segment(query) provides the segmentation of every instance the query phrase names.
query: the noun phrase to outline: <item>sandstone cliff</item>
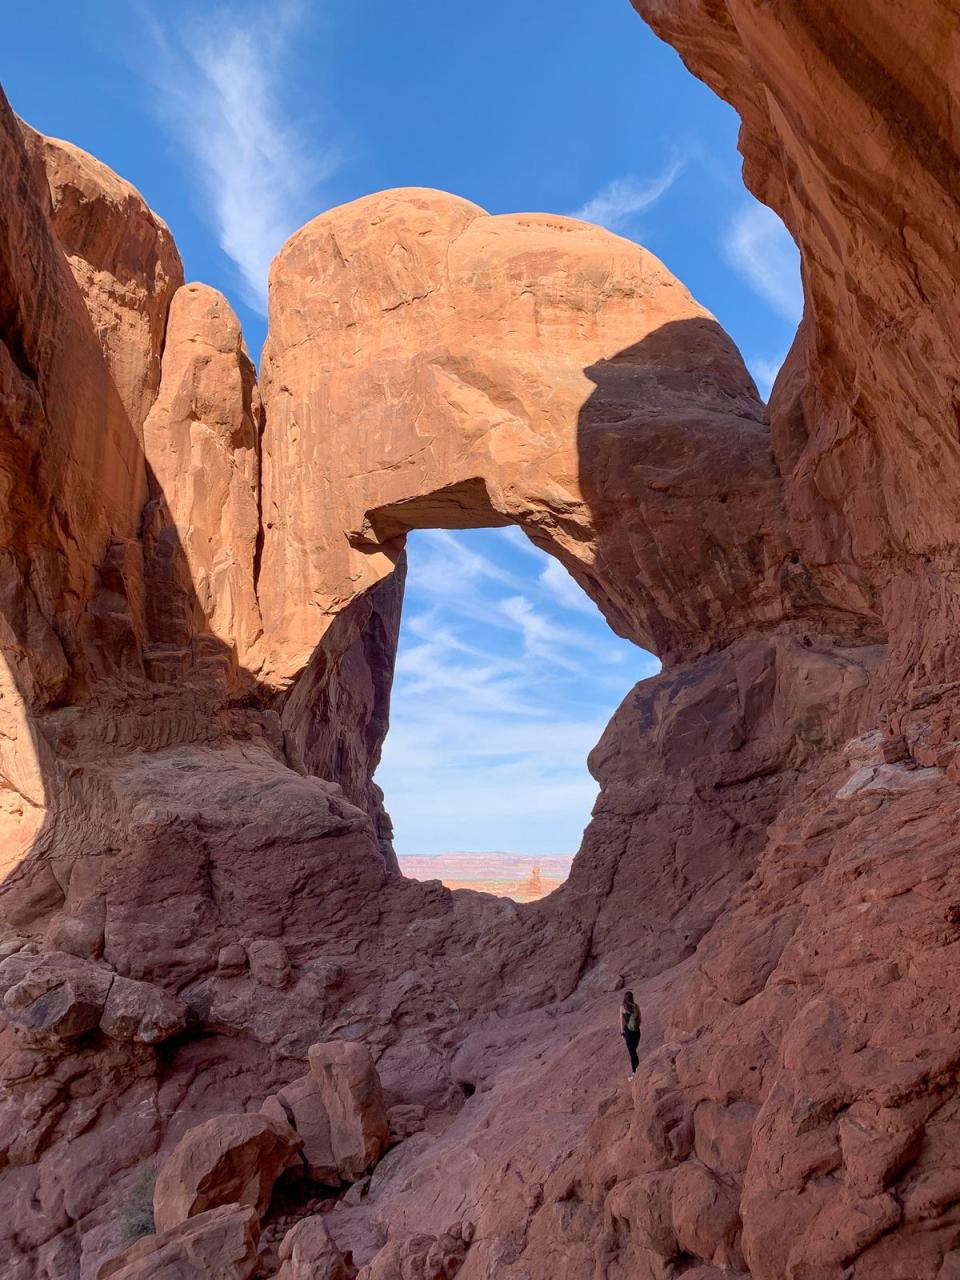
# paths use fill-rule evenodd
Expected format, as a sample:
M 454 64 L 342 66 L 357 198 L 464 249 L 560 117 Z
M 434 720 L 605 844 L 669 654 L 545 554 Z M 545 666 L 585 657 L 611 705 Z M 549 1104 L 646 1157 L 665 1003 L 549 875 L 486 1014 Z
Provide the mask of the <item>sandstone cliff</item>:
M 198 1122 L 296 1095 L 317 1041 L 362 1041 L 375 1057 L 394 1148 L 323 1215 L 301 1179 L 270 1204 L 198 1214 L 185 1240 L 158 1236 L 137 1258 L 184 1248 L 250 1276 L 262 1209 L 266 1239 L 292 1217 L 306 1221 L 260 1268 L 363 1265 L 363 1276 L 568 1277 L 948 1280 L 960 1271 L 960 1185 L 956 1176 L 960 885 L 955 831 L 960 672 L 955 659 L 957 269 L 956 29 L 949 4 L 842 6 L 834 0 L 634 0 L 635 6 L 742 115 L 746 181 L 785 218 L 802 251 L 807 310 L 792 353 L 765 408 L 727 335 L 660 263 L 638 246 L 566 218 L 491 215 L 453 196 L 416 189 L 385 192 L 320 216 L 290 239 L 275 262 L 261 387 L 227 301 L 183 277 L 169 233 L 130 186 L 73 147 L 41 138 L 0 108 L 0 457 L 3 572 L 0 614 L 0 991 L 2 1256 L 12 1280 L 91 1278 L 122 1245 L 123 1221 L 141 1180 Z M 626 695 L 589 762 L 602 791 L 566 885 L 528 906 L 397 876 L 387 817 L 372 776 L 387 726 L 407 530 L 513 523 L 567 566 L 619 632 L 659 652 L 665 670 Z M 641 1069 L 629 1083 L 613 1019 L 624 984 L 645 1010 Z

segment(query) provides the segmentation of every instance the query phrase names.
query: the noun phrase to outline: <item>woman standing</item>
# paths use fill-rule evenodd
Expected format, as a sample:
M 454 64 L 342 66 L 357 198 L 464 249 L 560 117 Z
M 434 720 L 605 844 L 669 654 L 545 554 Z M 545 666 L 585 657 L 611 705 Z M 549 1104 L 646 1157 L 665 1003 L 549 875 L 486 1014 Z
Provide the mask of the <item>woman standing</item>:
M 639 1064 L 637 1049 L 640 1038 L 641 1014 L 631 991 L 624 992 L 619 1014 L 620 1027 L 629 1055 L 631 1066 L 630 1078 L 632 1078 Z

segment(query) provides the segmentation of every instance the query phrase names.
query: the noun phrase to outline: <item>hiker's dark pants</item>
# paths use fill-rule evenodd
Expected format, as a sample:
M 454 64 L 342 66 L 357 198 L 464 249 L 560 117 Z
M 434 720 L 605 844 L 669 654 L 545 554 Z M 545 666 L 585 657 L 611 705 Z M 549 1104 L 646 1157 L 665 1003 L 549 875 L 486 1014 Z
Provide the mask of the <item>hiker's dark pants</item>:
M 639 1060 L 637 1050 L 640 1038 L 640 1031 L 624 1030 L 622 1034 L 625 1042 L 630 1059 L 631 1064 L 631 1068 L 635 1073 L 639 1064 Z

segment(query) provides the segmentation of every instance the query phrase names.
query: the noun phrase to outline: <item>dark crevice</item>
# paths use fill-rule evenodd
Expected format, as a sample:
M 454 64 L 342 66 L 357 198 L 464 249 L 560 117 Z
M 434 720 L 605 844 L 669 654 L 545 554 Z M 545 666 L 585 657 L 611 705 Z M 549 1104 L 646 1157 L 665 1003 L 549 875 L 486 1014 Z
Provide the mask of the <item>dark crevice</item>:
M 254 595 L 259 609 L 259 586 L 265 539 L 263 504 L 263 469 L 262 446 L 265 424 L 265 412 L 261 403 L 255 419 L 256 480 L 257 526 L 252 567 Z M 257 378 L 256 369 L 253 376 Z

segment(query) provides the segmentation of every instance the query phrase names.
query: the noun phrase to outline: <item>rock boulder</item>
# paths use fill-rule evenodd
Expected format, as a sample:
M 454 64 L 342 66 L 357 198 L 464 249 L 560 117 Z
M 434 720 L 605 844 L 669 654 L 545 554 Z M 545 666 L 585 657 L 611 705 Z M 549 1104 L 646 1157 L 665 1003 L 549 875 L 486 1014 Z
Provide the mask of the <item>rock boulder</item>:
M 303 1141 L 302 1154 L 310 1179 L 332 1186 L 338 1186 L 341 1181 L 340 1171 L 333 1151 L 330 1120 L 326 1107 L 323 1085 L 313 1074 L 308 1074 L 293 1081 L 265 1099 L 261 1109 L 263 1114 L 280 1123 L 289 1122 Z
M 117 976 L 111 984 L 100 1022 L 101 1031 L 115 1039 L 137 1040 L 149 1044 L 159 1042 L 183 1031 L 187 1024 L 187 1008 L 182 1002 L 172 997 L 153 984 Z
M 171 1230 L 195 1216 L 222 1205 L 235 1204 L 253 1207 L 261 1216 L 269 1203 L 275 1181 L 301 1146 L 301 1141 L 287 1125 L 257 1114 L 235 1114 L 215 1117 L 189 1130 L 166 1159 L 158 1175 L 154 1195 L 154 1219 L 159 1232 Z
M 389 1141 L 389 1129 L 378 1072 L 368 1049 L 358 1042 L 330 1041 L 312 1045 L 309 1050 L 310 1074 L 319 1086 L 318 1104 L 322 1106 L 328 1118 L 330 1147 L 334 1163 L 343 1181 L 355 1181 L 374 1165 L 386 1149 Z
M 351 1262 L 345 1258 L 331 1238 L 322 1217 L 314 1215 L 304 1219 L 287 1233 L 280 1244 L 279 1253 L 282 1265 L 277 1273 L 277 1280 L 353 1280 L 357 1273 Z
M 106 967 L 93 964 L 66 953 L 54 953 L 47 955 L 25 956 L 17 953 L 0 964 L 0 987 L 3 991 L 3 1013 L 14 1023 L 32 1031 L 44 1032 L 65 1040 L 73 1039 L 93 1030 L 99 1025 L 115 975 Z
M 264 1114 L 280 1122 L 289 1121 L 303 1141 L 303 1156 L 312 1179 L 335 1186 L 358 1179 L 374 1165 L 386 1149 L 389 1139 L 389 1128 L 378 1073 L 368 1050 L 358 1043 L 335 1041 L 310 1046 L 309 1054 L 311 1070 L 267 1098 L 261 1108 Z

